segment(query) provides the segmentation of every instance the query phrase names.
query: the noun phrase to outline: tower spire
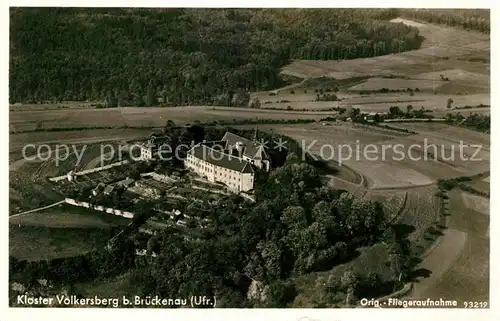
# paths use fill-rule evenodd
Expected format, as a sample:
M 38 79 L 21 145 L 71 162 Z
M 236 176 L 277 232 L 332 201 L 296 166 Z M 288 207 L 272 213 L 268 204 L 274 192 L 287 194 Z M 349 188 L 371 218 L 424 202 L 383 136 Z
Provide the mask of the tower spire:
M 254 130 L 253 141 L 256 142 L 258 141 L 258 129 L 256 126 Z

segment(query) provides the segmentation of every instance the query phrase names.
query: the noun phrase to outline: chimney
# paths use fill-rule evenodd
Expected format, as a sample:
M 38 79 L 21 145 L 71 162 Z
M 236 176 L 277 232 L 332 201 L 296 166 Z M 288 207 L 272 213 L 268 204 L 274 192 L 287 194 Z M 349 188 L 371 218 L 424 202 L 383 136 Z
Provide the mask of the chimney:
M 238 141 L 235 145 L 238 155 L 241 158 L 242 157 L 243 149 L 244 146 L 242 142 Z

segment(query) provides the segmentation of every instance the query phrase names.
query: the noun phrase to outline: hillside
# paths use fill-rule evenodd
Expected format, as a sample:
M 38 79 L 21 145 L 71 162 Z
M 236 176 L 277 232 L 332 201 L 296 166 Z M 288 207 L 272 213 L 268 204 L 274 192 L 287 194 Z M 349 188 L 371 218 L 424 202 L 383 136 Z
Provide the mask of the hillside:
M 104 101 L 111 106 L 145 106 L 157 105 L 159 100 L 173 105 L 196 104 L 244 105 L 249 96 L 232 94 L 241 91 L 258 91 L 282 86 L 285 81 L 279 76 L 280 68 L 293 59 L 350 59 L 377 56 L 419 48 L 422 40 L 417 28 L 389 22 L 398 12 L 391 9 L 329 9 L 313 10 L 291 9 L 172 9 L 166 10 L 154 9 L 12 8 L 10 12 L 10 102 L 77 101 Z

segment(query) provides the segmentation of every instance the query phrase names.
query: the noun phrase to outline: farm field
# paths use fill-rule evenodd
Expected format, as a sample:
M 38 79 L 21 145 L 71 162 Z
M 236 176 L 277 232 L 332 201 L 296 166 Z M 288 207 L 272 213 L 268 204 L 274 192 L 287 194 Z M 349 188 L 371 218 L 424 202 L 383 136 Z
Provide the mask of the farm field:
M 467 209 L 470 209 L 486 215 L 490 215 L 490 202 L 487 198 L 471 194 L 466 192 L 462 192 L 462 195 L 461 193 L 463 203 Z
M 343 155 L 340 163 L 365 176 L 367 187 L 375 189 L 398 188 L 413 186 L 430 185 L 438 179 L 473 175 L 489 171 L 490 162 L 489 141 L 488 135 L 442 124 L 422 123 L 394 124 L 396 128 L 407 128 L 421 133 L 412 135 L 399 133 L 371 126 L 359 126 L 342 123 L 336 123 L 325 126 L 317 123 L 297 125 L 260 125 L 260 129 L 282 134 L 297 140 L 301 146 L 316 155 L 320 155 L 325 160 L 340 160 L 339 155 Z M 462 143 L 463 155 L 459 152 Z
M 425 185 L 431 184 L 433 180 L 410 168 L 406 168 L 401 162 L 387 162 L 382 153 L 383 147 L 379 146 L 379 142 L 391 140 L 396 136 L 398 141 L 402 135 L 390 131 L 386 131 L 382 128 L 371 128 L 367 126 L 353 126 L 344 124 L 325 126 L 318 124 L 306 124 L 301 126 L 283 125 L 269 125 L 258 127 L 264 130 L 267 129 L 287 136 L 297 140 L 303 148 L 325 160 L 334 160 L 346 165 L 356 171 L 364 175 L 367 180 L 367 186 L 373 188 L 386 188 Z M 369 144 L 368 150 L 378 149 L 376 153 L 363 152 Z
M 424 135 L 421 134 L 408 136 L 404 138 L 391 140 L 379 143 L 381 149 L 385 146 L 390 146 L 386 152 L 386 158 L 389 163 L 398 164 L 414 170 L 427 176 L 433 179 L 462 176 L 469 176 L 489 171 L 490 161 L 489 151 L 484 148 L 478 150 L 476 141 L 469 139 L 463 141 L 452 139 L 447 136 L 440 133 L 427 133 Z M 405 158 L 401 157 L 400 151 L 404 151 Z M 463 144 L 462 148 L 463 154 L 461 152 L 460 144 Z
M 132 139 L 143 136 L 146 137 L 151 133 L 152 129 L 98 129 L 96 130 L 62 131 L 52 132 L 43 132 L 43 131 L 24 133 L 11 133 L 9 136 L 9 151 L 12 153 L 21 150 L 27 144 L 34 144 L 37 146 L 44 144 L 52 145 L 61 144 L 90 144 L 102 141 L 112 141 Z M 26 151 L 28 153 L 33 149 L 31 148 Z
M 398 106 L 401 110 L 406 111 L 406 106 L 411 105 L 414 110 L 422 108 L 433 111 L 432 116 L 437 117 L 445 117 L 447 113 L 454 113 L 459 112 L 464 115 L 472 112 L 477 113 L 489 113 L 490 108 L 486 107 L 466 109 L 446 110 L 447 100 L 450 98 L 454 100 L 453 107 L 476 106 L 481 104 L 486 105 L 490 105 L 490 98 L 488 94 L 460 95 L 430 95 L 417 93 L 412 97 L 407 95 L 398 97 L 398 99 L 387 99 L 380 103 L 370 97 L 363 97 L 363 99 L 357 99 L 353 98 L 344 100 L 340 102 L 340 107 L 348 107 L 350 104 L 364 112 L 389 112 L 389 108 L 393 106 Z
M 342 124 L 327 126 L 323 126 L 319 124 L 307 124 L 299 126 L 287 125 L 267 125 L 259 127 L 264 130 L 268 130 L 283 134 L 296 140 L 305 148 L 309 147 L 309 151 L 317 155 L 322 155 L 323 159 L 338 159 L 338 155 L 342 155 L 342 163 L 365 176 L 369 188 L 400 188 L 410 186 L 428 185 L 433 183 L 435 179 L 442 178 L 444 168 L 449 170 L 450 165 L 436 162 L 421 162 L 410 159 L 403 154 L 403 159 L 397 149 L 404 151 L 412 144 L 416 143 L 410 135 L 386 131 L 382 128 L 363 126 L 358 127 Z M 459 172 L 453 170 L 452 174 L 458 176 L 464 176 Z M 367 153 L 363 152 L 366 148 Z
M 67 257 L 82 254 L 105 246 L 109 238 L 113 236 L 131 221 L 127 219 L 83 208 L 64 204 L 40 211 L 17 216 L 9 218 L 9 253 L 18 259 L 35 260 L 50 259 L 60 257 Z
M 423 108 L 427 110 L 444 113 L 443 116 L 450 112 L 447 108 L 447 101 L 449 98 L 453 99 L 453 107 L 477 106 L 481 104 L 486 105 L 490 105 L 490 95 L 483 93 L 463 95 L 452 94 L 442 95 L 435 95 L 423 92 L 419 92 L 410 97 L 408 93 L 390 94 L 383 93 L 356 95 L 342 92 L 338 94 L 340 101 L 315 101 L 317 95 L 313 92 L 308 94 L 292 94 L 285 92 L 268 98 L 266 97 L 261 98 L 261 110 L 269 110 L 267 108 L 286 110 L 292 108 L 293 110 L 324 111 L 336 107 L 347 108 L 351 106 L 358 108 L 363 112 L 388 112 L 390 107 L 397 106 L 404 111 L 407 105 L 411 105 L 415 109 Z M 464 114 L 471 112 L 484 113 L 489 113 L 490 108 L 485 107 L 460 110 L 450 110 L 453 112 L 460 112 Z M 397 83 L 405 80 L 395 79 L 382 79 L 385 81 L 393 81 Z M 405 85 L 401 85 L 406 89 Z
M 10 171 L 18 171 L 28 175 L 34 175 L 38 178 L 53 177 L 67 174 L 71 170 L 79 171 L 85 168 L 89 169 L 90 166 L 86 166 L 90 163 L 96 167 L 121 160 L 118 152 L 118 148 L 121 144 L 114 142 L 109 142 L 105 144 L 73 145 L 67 150 L 63 149 L 60 150 L 60 156 L 59 160 L 56 159 L 55 148 L 51 155 L 45 154 L 36 155 L 36 159 L 21 159 L 11 164 Z M 112 150 L 111 146 L 116 151 L 114 154 L 106 152 Z M 99 161 L 95 161 L 96 157 Z M 102 162 L 100 161 L 102 156 Z
M 435 196 L 438 189 L 434 186 L 427 187 L 424 187 L 408 190 L 406 202 L 404 204 L 404 208 L 394 222 L 397 224 L 406 226 L 408 230 L 408 239 L 413 242 L 417 242 L 424 234 L 427 228 L 437 221 L 440 208 L 440 199 Z
M 371 78 L 366 81 L 360 84 L 350 87 L 348 91 L 368 91 L 379 90 L 383 88 L 386 88 L 390 90 L 406 90 L 407 88 L 414 89 L 418 88 L 421 91 L 433 91 L 438 89 L 444 82 L 439 83 L 431 80 L 396 79 L 380 78 Z
M 420 265 L 420 268 L 430 271 L 430 277 L 419 280 L 415 285 L 415 290 L 411 297 L 437 299 L 441 297 L 455 300 L 459 302 L 468 301 L 488 301 L 489 297 L 489 216 L 480 213 L 478 208 L 474 209 L 468 208 L 463 203 L 460 190 L 454 189 L 449 193 L 450 197 L 451 213 L 449 227 L 440 243 Z M 449 269 L 442 270 L 442 265 L 446 265 Z
M 185 106 L 181 107 L 130 107 L 106 109 L 68 109 L 26 112 L 9 112 L 10 132 L 20 132 L 38 129 L 61 128 L 110 127 L 129 126 L 134 127 L 163 127 L 168 119 L 180 124 L 191 123 L 196 120 L 203 121 L 231 121 L 235 119 L 320 119 L 332 113 L 322 112 L 309 112 L 264 110 L 247 108 L 225 107 L 195 106 Z
M 73 206 L 66 204 L 61 204 L 61 205 L 40 211 L 17 216 L 9 218 L 9 223 L 13 225 L 30 226 L 39 226 L 53 228 L 106 228 L 110 226 L 124 226 L 130 222 L 130 220 L 121 217 L 108 214 L 101 212 L 95 211 L 85 208 Z

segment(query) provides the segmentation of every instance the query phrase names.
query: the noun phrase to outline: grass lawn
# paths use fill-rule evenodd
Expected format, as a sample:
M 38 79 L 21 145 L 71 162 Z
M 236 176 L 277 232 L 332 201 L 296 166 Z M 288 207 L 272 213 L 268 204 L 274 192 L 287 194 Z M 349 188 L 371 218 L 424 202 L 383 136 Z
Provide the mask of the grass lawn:
M 35 226 L 27 226 L 9 225 L 9 254 L 21 260 L 35 261 L 51 259 L 61 257 L 67 257 L 79 255 L 96 249 L 105 247 L 109 239 L 118 232 L 117 230 L 93 228 L 55 228 Z
M 19 216 L 11 219 L 9 223 L 9 254 L 19 259 L 34 260 L 48 259 L 60 257 L 67 257 L 82 254 L 105 246 L 108 240 L 130 221 L 120 217 L 83 208 L 74 207 L 67 204 L 42 211 Z

